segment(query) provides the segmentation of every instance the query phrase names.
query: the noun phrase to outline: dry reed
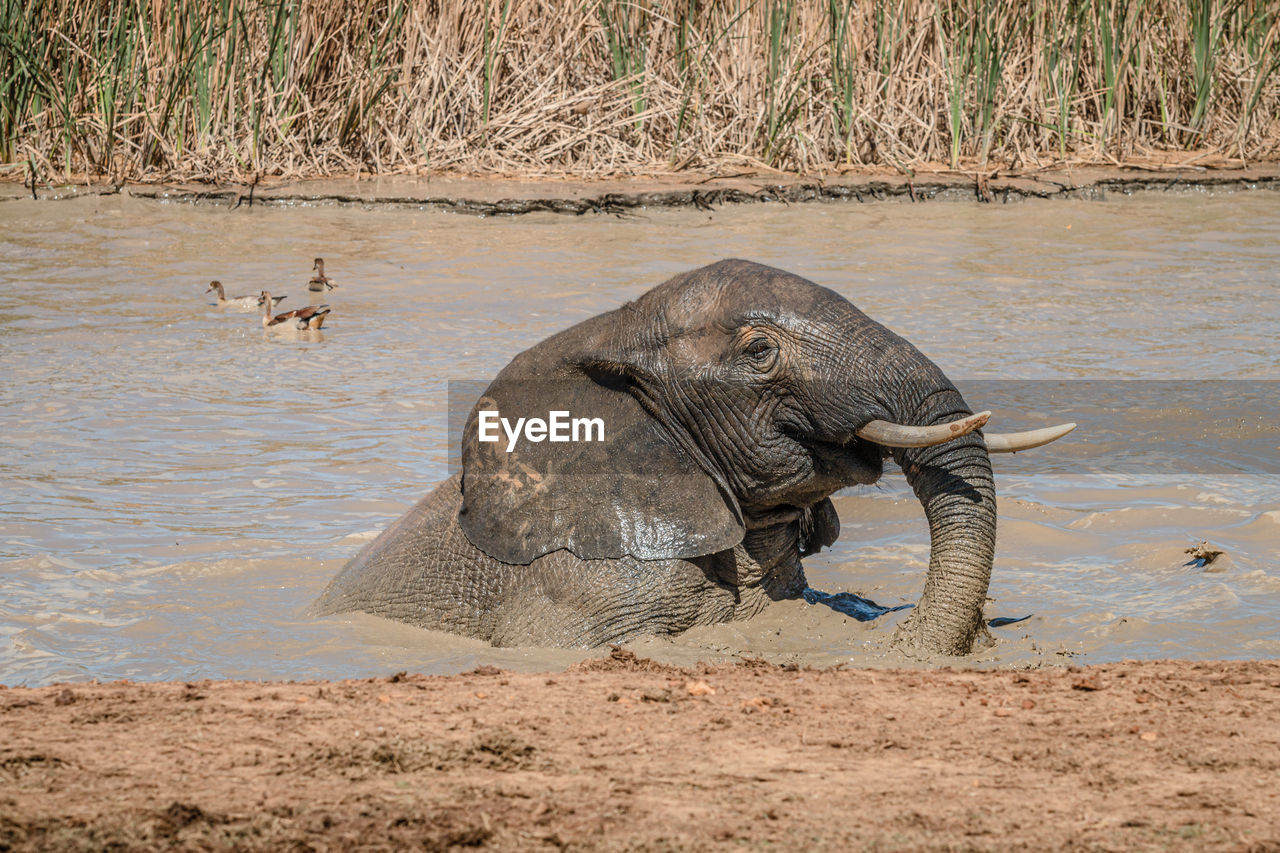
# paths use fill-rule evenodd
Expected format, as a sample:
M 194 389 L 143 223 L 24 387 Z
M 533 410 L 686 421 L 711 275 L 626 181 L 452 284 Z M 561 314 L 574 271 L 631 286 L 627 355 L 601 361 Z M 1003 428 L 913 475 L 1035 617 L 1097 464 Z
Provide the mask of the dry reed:
M 0 0 L 0 160 L 11 173 L 33 168 L 46 175 L 92 174 L 113 179 L 240 179 L 253 174 L 310 176 L 359 171 L 394 173 L 449 170 L 479 173 L 596 175 L 752 166 L 802 172 L 856 166 L 983 168 L 1044 166 L 1056 162 L 1113 162 L 1158 151 L 1208 149 L 1246 159 L 1274 159 L 1280 151 L 1280 8 L 1276 0 L 769 0 L 330 0 Z

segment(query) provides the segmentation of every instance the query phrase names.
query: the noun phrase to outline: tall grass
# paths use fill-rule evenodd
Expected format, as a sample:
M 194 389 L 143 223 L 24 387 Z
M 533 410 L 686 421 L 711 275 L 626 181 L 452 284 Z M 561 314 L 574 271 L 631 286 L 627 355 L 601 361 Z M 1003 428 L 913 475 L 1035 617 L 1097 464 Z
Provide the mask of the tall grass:
M 0 0 L 0 162 L 30 164 L 42 174 L 88 174 L 112 179 L 236 179 L 260 173 L 291 176 L 435 170 L 593 175 L 749 165 L 804 171 L 848 165 L 980 169 L 1068 162 L 1110 162 L 1172 150 L 1209 150 L 1251 159 L 1280 157 L 1280 3 L 1271 0 L 632 0 L 166 0 Z

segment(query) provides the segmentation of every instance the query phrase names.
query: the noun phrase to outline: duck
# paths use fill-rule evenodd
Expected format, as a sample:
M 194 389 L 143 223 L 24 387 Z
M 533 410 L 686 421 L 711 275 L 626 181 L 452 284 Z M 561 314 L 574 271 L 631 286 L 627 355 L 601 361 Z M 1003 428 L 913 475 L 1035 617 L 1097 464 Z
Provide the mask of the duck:
M 338 285 L 331 280 L 325 275 L 324 268 L 324 260 L 321 258 L 315 258 L 313 264 L 313 271 L 316 271 L 316 275 L 312 277 L 308 283 L 308 290 L 314 292 L 322 292 L 336 288 Z
M 303 331 L 320 329 L 331 310 L 330 305 L 324 304 L 297 309 L 272 316 L 271 309 L 273 303 L 270 292 L 263 291 L 261 295 L 262 323 L 264 329 L 280 331 L 292 330 Z
M 261 297 L 248 295 L 236 296 L 228 298 L 220 281 L 214 280 L 210 284 L 205 293 L 216 292 L 218 300 L 217 305 L 221 307 L 234 307 L 246 311 L 251 310 L 259 306 Z M 273 297 L 272 305 L 278 305 L 286 296 Z

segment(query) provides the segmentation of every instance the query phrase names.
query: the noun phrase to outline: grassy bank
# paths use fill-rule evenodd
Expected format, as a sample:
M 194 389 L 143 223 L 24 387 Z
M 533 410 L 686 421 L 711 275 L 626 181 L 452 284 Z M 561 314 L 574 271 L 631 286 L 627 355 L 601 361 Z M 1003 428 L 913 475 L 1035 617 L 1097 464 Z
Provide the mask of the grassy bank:
M 113 179 L 200 178 L 225 181 L 259 173 L 297 177 L 338 173 L 446 170 L 594 175 L 751 165 L 805 171 L 853 166 L 983 168 L 1029 167 L 1065 162 L 1109 163 L 1171 150 L 1208 150 L 1249 160 L 1280 158 L 1280 4 L 1273 0 L 1044 0 L 1011 4 L 989 0 L 516 0 L 0 0 L 0 160 L 11 174 L 91 174 Z

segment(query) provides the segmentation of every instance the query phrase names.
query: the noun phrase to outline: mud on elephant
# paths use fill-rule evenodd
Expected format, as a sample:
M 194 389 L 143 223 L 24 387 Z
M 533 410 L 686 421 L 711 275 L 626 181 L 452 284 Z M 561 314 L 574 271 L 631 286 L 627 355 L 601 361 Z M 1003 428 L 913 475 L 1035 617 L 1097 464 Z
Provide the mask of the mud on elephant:
M 842 487 L 876 482 L 888 457 L 900 465 L 924 509 L 931 533 L 931 558 L 920 603 L 899 627 L 894 642 L 928 653 L 963 654 L 989 639 L 982 616 L 995 547 L 996 507 L 989 451 L 1021 449 L 1050 441 L 1073 426 L 1007 436 L 982 435 L 988 413 L 975 414 L 943 372 L 910 343 L 866 316 L 839 294 L 784 271 L 732 259 L 677 276 L 632 302 L 554 335 L 512 359 L 474 406 L 463 435 L 462 472 L 445 481 L 350 561 L 315 604 L 317 613 L 360 611 L 508 645 L 588 646 L 754 616 L 772 600 L 799 596 L 807 585 L 800 559 L 836 541 L 840 522 L 828 496 Z M 606 441 L 490 440 L 496 419 L 543 418 L 557 410 L 603 421 Z

